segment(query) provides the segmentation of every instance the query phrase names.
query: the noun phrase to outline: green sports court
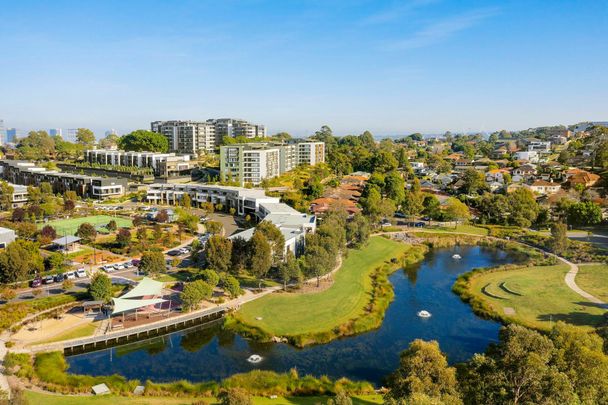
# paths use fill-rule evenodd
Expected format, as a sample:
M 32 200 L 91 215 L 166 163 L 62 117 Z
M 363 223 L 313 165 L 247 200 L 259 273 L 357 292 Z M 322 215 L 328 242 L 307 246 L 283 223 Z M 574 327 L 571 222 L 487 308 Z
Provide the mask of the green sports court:
M 122 217 L 116 217 L 108 215 L 95 215 L 91 216 L 74 218 L 55 220 L 44 223 L 38 225 L 38 228 L 42 228 L 46 225 L 49 225 L 56 229 L 58 235 L 74 235 L 81 223 L 89 223 L 96 227 L 107 225 L 110 221 L 114 220 L 118 227 L 132 227 L 132 222 L 130 219 Z

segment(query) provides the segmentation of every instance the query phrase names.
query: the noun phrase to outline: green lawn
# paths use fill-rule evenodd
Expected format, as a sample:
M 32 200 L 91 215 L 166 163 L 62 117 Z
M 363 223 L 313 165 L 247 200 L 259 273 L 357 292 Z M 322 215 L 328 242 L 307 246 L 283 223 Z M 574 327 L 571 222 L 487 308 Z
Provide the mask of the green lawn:
M 132 227 L 132 222 L 130 219 L 122 217 L 117 217 L 106 215 L 96 215 L 92 216 L 82 217 L 77 218 L 63 219 L 50 221 L 46 223 L 37 225 L 39 229 L 46 225 L 50 225 L 56 229 L 58 235 L 73 235 L 77 230 L 80 224 L 85 223 L 89 223 L 95 226 L 105 225 L 112 220 L 116 221 L 118 227 Z
M 413 231 L 416 232 L 451 233 L 464 233 L 485 236 L 489 233 L 487 229 L 479 227 L 472 225 L 466 225 L 459 224 L 456 228 L 452 227 L 435 227 L 417 228 Z
M 58 335 L 54 336 L 51 338 L 33 343 L 32 345 L 51 343 L 57 342 L 65 340 L 81 338 L 86 337 L 93 335 L 97 327 L 98 324 L 88 323 L 83 325 L 76 327 Z
M 203 400 L 207 403 L 217 403 L 216 398 L 204 398 L 186 397 L 182 398 L 168 397 L 128 397 L 111 395 L 95 397 L 93 396 L 66 396 L 46 394 L 30 391 L 25 391 L 25 395 L 30 404 L 61 405 L 162 405 L 188 405 Z M 274 399 L 262 397 L 254 397 L 253 402 L 254 405 L 313 405 L 319 403 L 327 403 L 327 397 L 310 396 L 312 397 L 281 397 Z M 366 396 L 357 396 L 353 397 L 353 405 L 364 405 L 381 404 L 383 401 L 381 395 L 368 395 Z
M 595 265 L 579 265 L 579 271 L 576 277 L 576 282 L 579 287 L 605 302 L 608 302 L 608 265 L 597 264 Z
M 568 266 L 562 264 L 551 266 L 530 267 L 522 269 L 493 272 L 488 272 L 474 278 L 471 284 L 471 292 L 480 297 L 491 305 L 494 311 L 524 325 L 540 329 L 548 329 L 556 321 L 560 320 L 576 325 L 588 327 L 596 325 L 601 321 L 604 311 L 589 303 L 566 286 L 564 277 L 568 270 Z M 512 308 L 516 311 L 514 315 L 505 314 L 505 308 Z M 501 283 L 506 283 L 502 286 L 513 292 L 521 294 L 521 296 L 510 293 L 501 287 Z M 485 293 L 481 291 L 485 288 Z
M 371 281 L 368 275 L 376 268 L 392 258 L 399 257 L 409 249 L 408 245 L 381 237 L 371 237 L 367 246 L 362 249 L 350 251 L 341 268 L 334 277 L 335 281 L 331 287 L 322 292 L 305 294 L 291 293 L 272 294 L 244 305 L 236 314 L 237 318 L 248 324 L 259 327 L 268 333 L 281 336 L 325 332 L 345 323 L 361 314 L 369 299 L 368 293 L 371 289 Z M 255 319 L 262 316 L 262 320 Z

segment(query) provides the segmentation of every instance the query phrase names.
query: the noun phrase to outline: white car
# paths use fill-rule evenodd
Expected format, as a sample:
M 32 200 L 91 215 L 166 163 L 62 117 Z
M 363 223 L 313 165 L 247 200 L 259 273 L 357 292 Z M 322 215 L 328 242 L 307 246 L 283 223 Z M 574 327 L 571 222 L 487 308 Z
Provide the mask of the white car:
M 120 264 L 115 264 L 114 267 L 117 271 L 120 270 L 124 270 L 126 268 L 124 264 L 118 263 Z
M 71 280 L 76 278 L 76 276 L 74 272 L 68 272 L 64 274 L 64 275 L 66 279 L 70 279 Z
M 99 268 L 108 273 L 109 273 L 115 270 L 114 269 L 113 267 L 108 265 L 104 265 Z
M 86 278 L 87 276 L 87 274 L 84 268 L 79 268 L 75 273 L 77 277 L 82 278 Z

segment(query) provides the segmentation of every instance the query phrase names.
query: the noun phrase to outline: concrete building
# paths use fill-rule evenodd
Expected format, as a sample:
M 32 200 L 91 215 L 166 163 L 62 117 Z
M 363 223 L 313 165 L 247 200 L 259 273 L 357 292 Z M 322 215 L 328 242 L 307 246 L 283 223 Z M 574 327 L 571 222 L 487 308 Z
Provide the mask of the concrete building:
M 151 130 L 162 134 L 166 136 L 169 142 L 170 150 L 176 152 L 194 154 L 201 152 L 213 152 L 216 147 L 220 145 L 224 137 L 240 137 L 253 138 L 266 136 L 266 130 L 264 125 L 254 124 L 241 119 L 224 118 L 220 119 L 209 119 L 205 121 L 176 120 L 166 121 L 156 121 L 151 123 Z
M 85 161 L 94 164 L 117 166 L 129 166 L 141 168 L 146 167 L 153 168 L 155 177 L 161 177 L 166 178 L 190 175 L 192 167 L 189 155 L 177 155 L 173 153 L 141 152 L 126 151 L 118 150 L 95 149 L 85 151 Z
M 19 130 L 15 128 L 7 128 L 6 131 L 5 143 L 15 143 L 17 142 L 17 138 L 22 137 L 22 132 Z
M 15 231 L 11 229 L 0 227 L 0 248 L 6 248 L 7 245 L 15 241 L 16 237 Z
M 528 161 L 532 163 L 536 163 L 539 162 L 539 152 L 537 151 L 520 151 L 514 153 L 514 158 L 517 160 Z
M 118 197 L 124 195 L 127 190 L 127 179 L 95 177 L 54 171 L 50 171 L 44 168 L 35 166 L 34 163 L 24 161 L 8 160 L 0 160 L 0 177 L 9 182 L 14 184 L 26 186 L 30 185 L 37 186 L 45 182 L 49 183 L 56 194 L 62 194 L 68 191 L 75 191 L 80 197 L 87 198 L 104 199 Z
M 11 204 L 12 208 L 23 207 L 29 200 L 28 190 L 26 186 L 9 183 L 7 184 L 13 188 L 13 192 L 11 198 Z
M 264 179 L 268 179 L 276 177 L 280 174 L 281 160 L 281 150 L 277 147 L 269 147 L 265 144 L 240 144 L 236 145 L 221 146 L 220 150 L 220 176 L 223 181 L 237 181 L 242 184 L 247 183 L 258 184 Z
M 62 132 L 63 132 L 61 128 L 51 128 L 50 130 L 49 128 L 48 134 L 51 136 L 58 136 L 62 137 Z
M 290 250 L 297 255 L 301 253 L 304 245 L 305 235 L 316 230 L 316 216 L 298 212 L 284 203 L 280 203 L 280 198 L 266 196 L 264 190 L 206 184 L 153 184 L 148 188 L 147 199 L 150 203 L 163 204 L 178 204 L 185 194 L 189 195 L 193 204 L 211 203 L 215 205 L 220 203 L 227 209 L 234 208 L 237 214 L 243 216 L 248 215 L 260 221 L 270 221 L 280 229 L 285 238 L 285 251 Z M 247 240 L 253 236 L 254 228 L 229 236 L 232 239 L 239 237 Z
M 220 147 L 220 176 L 223 181 L 237 181 L 242 184 L 249 183 L 257 185 L 264 179 L 270 179 L 292 170 L 299 165 L 316 165 L 325 161 L 325 146 L 323 142 L 293 142 L 284 144 L 272 143 L 253 143 L 226 145 Z
M 216 136 L 216 130 L 214 125 L 208 122 L 192 121 L 184 121 L 175 120 L 171 121 L 156 121 L 151 123 L 151 130 L 166 136 L 169 142 L 169 149 L 174 152 L 180 153 L 195 154 L 202 152 L 213 152 L 219 142 Z

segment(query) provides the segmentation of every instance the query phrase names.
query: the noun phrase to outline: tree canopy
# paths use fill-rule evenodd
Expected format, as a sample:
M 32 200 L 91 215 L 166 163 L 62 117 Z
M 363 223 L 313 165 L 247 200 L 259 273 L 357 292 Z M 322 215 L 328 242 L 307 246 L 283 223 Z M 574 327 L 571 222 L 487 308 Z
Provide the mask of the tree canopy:
M 169 148 L 168 140 L 164 135 L 154 132 L 146 130 L 137 130 L 121 137 L 118 142 L 120 148 L 127 151 L 139 151 L 162 152 L 167 152 Z

